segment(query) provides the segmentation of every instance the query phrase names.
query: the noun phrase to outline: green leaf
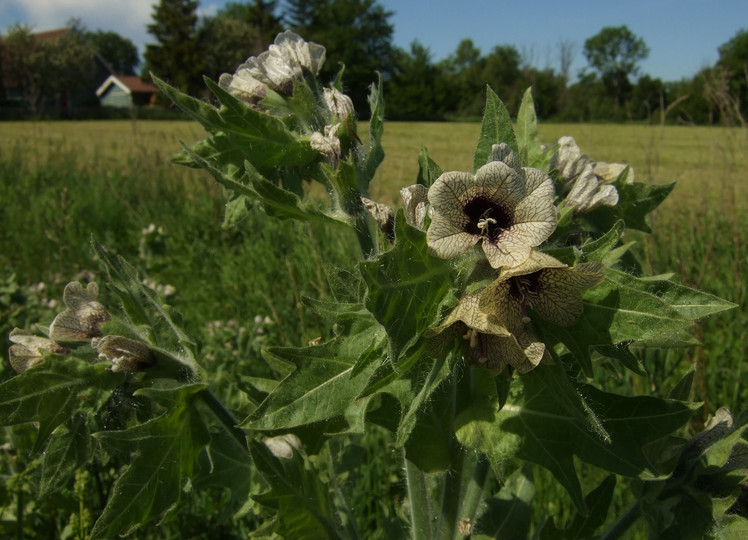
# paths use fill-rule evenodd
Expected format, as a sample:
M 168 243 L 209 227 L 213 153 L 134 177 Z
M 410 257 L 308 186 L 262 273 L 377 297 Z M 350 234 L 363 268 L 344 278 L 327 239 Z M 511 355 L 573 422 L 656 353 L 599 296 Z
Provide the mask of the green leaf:
M 532 95 L 532 88 L 530 87 L 525 92 L 520 107 L 517 118 L 516 127 L 516 135 L 520 158 L 523 166 L 537 168 L 547 172 L 550 168 L 550 164 L 552 153 L 544 148 L 538 136 L 538 126 L 534 103 Z
M 605 523 L 616 485 L 616 479 L 615 475 L 609 475 L 602 481 L 600 485 L 585 497 L 585 502 L 589 511 L 587 515 L 577 513 L 569 527 L 560 529 L 556 528 L 553 523 L 553 518 L 549 518 L 540 536 L 540 540 L 572 540 L 593 538 L 596 530 Z
M 531 506 L 535 491 L 532 470 L 529 465 L 525 465 L 511 474 L 497 495 L 486 500 L 486 509 L 477 522 L 475 528 L 476 534 L 472 537 L 481 540 L 491 538 L 528 538 L 531 520 Z
M 429 187 L 441 176 L 442 170 L 431 157 L 426 147 L 424 146 L 419 153 L 418 158 L 419 170 L 418 172 L 417 183 Z
M 479 138 L 474 157 L 473 172 L 487 163 L 493 145 L 505 142 L 514 152 L 520 152 L 509 114 L 505 106 L 493 90 L 487 85 L 486 90 L 486 104 Z
M 561 327 L 547 321 L 537 320 L 536 325 L 548 342 L 562 342 L 572 353 L 586 374 L 592 377 L 591 350 L 595 348 L 604 355 L 616 358 L 635 371 L 639 371 L 638 365 L 625 349 L 630 343 L 667 347 L 674 347 L 692 345 L 698 343 L 689 333 L 695 316 L 730 308 L 731 304 L 710 295 L 667 282 L 655 281 L 634 277 L 614 269 L 607 268 L 605 281 L 583 293 L 584 311 L 578 322 L 572 327 Z
M 378 75 L 378 83 L 373 83 L 370 88 L 370 93 L 368 99 L 371 112 L 371 117 L 369 123 L 369 140 L 364 150 L 364 157 L 360 167 L 359 182 L 358 189 L 364 194 L 368 193 L 368 187 L 374 176 L 385 155 L 381 142 L 384 126 L 384 118 L 385 108 L 382 86 L 381 75 Z
M 272 347 L 262 352 L 264 356 L 292 363 L 296 367 L 240 426 L 260 430 L 276 430 L 293 428 L 343 415 L 356 401 L 376 367 L 372 364 L 353 373 L 359 357 L 383 349 L 385 336 L 381 326 L 371 323 L 361 331 L 345 338 L 341 337 L 320 345 L 299 348 L 289 347 Z M 358 404 L 365 407 L 366 402 Z
M 688 320 L 693 321 L 723 311 L 735 308 L 738 305 L 708 293 L 694 289 L 667 279 L 653 278 L 638 278 L 622 272 L 612 270 L 607 275 L 622 285 L 637 288 L 657 297 L 677 311 Z
M 277 521 L 273 530 L 283 538 L 292 538 L 302 540 L 315 540 L 319 538 L 342 538 L 336 526 L 336 518 L 329 497 L 329 486 L 321 481 L 319 472 L 305 466 L 304 460 L 298 452 L 294 451 L 291 459 L 280 459 L 272 454 L 264 444 L 250 439 L 250 450 L 254 464 L 271 487 L 269 492 L 252 497 L 262 504 L 276 509 Z
M 648 443 L 665 436 L 681 426 L 690 418 L 697 405 L 651 397 L 626 397 L 603 392 L 592 386 L 581 384 L 575 389 L 566 378 L 559 364 L 552 366 L 541 366 L 513 381 L 506 404 L 497 413 L 498 397 L 474 403 L 459 414 L 456 422 L 458 439 L 464 444 L 484 452 L 495 462 L 516 457 L 546 467 L 566 489 L 580 512 L 586 513 L 587 509 L 575 471 L 573 455 L 585 462 L 614 473 L 629 476 L 636 476 L 651 468 L 641 448 Z
M 255 110 L 247 106 L 222 88 L 206 78 L 206 82 L 222 104 L 221 110 L 216 109 L 210 105 L 185 94 L 154 76 L 154 81 L 161 91 L 190 116 L 202 124 L 213 135 L 201 143 L 213 149 L 212 162 L 219 168 L 228 163 L 239 164 L 248 159 L 260 172 L 272 174 L 276 168 L 297 165 L 307 165 L 318 159 L 318 153 L 312 149 L 309 143 L 288 130 L 281 119 Z
M 41 483 L 39 496 L 44 497 L 50 493 L 66 485 L 73 476 L 77 468 L 89 461 L 91 453 L 91 441 L 85 415 L 77 414 L 55 431 L 50 439 L 44 454 Z
M 452 265 L 447 261 L 430 255 L 426 240 L 426 233 L 407 224 L 401 209 L 397 214 L 395 227 L 396 241 L 393 248 L 375 259 L 360 263 L 361 274 L 367 286 L 366 307 L 386 330 L 389 340 L 389 359 L 395 366 L 409 348 L 416 344 L 425 330 L 434 324 L 439 315 L 437 307 L 452 287 Z
M 203 455 L 199 474 L 194 478 L 194 485 L 197 490 L 207 487 L 228 488 L 231 492 L 231 499 L 236 509 L 246 503 L 250 493 L 252 478 L 252 469 L 247 445 L 240 443 L 234 433 L 222 422 L 213 422 L 210 431 L 210 439 Z
M 614 206 L 602 206 L 586 215 L 584 217 L 594 224 L 601 230 L 608 230 L 617 220 L 622 219 L 625 223 L 627 228 L 639 230 L 645 232 L 651 232 L 651 228 L 647 225 L 646 216 L 659 206 L 674 188 L 675 182 L 667 184 L 627 183 L 619 179 L 613 183 L 618 191 L 620 201 Z
M 108 369 L 109 364 L 105 362 L 93 364 L 71 356 L 63 357 L 49 356 L 45 361 L 0 384 L 0 424 L 11 425 L 29 422 L 39 422 L 39 427 L 35 451 L 39 450 L 53 430 L 68 420 L 78 411 L 96 411 L 110 395 L 112 390 L 121 384 L 126 376 L 122 373 L 113 373 Z
M 168 411 L 161 416 L 123 431 L 107 431 L 93 434 L 98 438 L 119 450 L 133 454 L 132 461 L 115 483 L 105 509 L 95 524 L 91 534 L 92 538 L 129 534 L 143 524 L 159 517 L 162 522 L 175 514 L 185 489 L 191 482 L 197 467 L 197 459 L 210 439 L 194 402 L 197 393 L 205 389 L 205 385 L 188 385 L 172 390 L 140 390 L 135 394 L 140 394 L 162 403 L 171 403 Z

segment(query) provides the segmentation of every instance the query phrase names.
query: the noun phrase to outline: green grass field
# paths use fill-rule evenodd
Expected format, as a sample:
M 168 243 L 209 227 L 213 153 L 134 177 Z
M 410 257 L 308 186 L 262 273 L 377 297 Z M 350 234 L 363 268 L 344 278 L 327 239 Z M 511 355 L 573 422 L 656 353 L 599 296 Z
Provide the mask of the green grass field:
M 189 122 L 99 121 L 0 123 L 0 329 L 5 335 L 15 326 L 28 327 L 55 314 L 49 300 L 60 300 L 63 285 L 83 272 L 100 272 L 88 249 L 91 235 L 136 265 L 151 280 L 177 289 L 169 299 L 183 314 L 188 327 L 202 342 L 206 366 L 236 378 L 263 370 L 258 351 L 263 344 L 303 344 L 329 330 L 302 306 L 302 297 L 328 295 L 324 264 L 351 265 L 358 249 L 348 232 L 276 221 L 254 212 L 235 228 L 221 228 L 225 203 L 222 191 L 206 173 L 169 164 L 168 157 L 180 148 L 180 141 L 191 143 L 203 136 L 201 127 Z M 631 125 L 541 124 L 540 137 L 548 145 L 563 135 L 573 135 L 584 151 L 598 160 L 630 162 L 638 182 L 678 182 L 674 193 L 653 216 L 653 235 L 627 234 L 650 273 L 674 272 L 683 282 L 740 304 L 737 309 L 704 320 L 694 330 L 704 346 L 686 350 L 656 350 L 641 354 L 650 374 L 644 378 L 627 373 L 610 373 L 610 383 L 631 393 L 663 395 L 689 369 L 697 370 L 691 396 L 707 404 L 695 427 L 721 404 L 737 412 L 748 408 L 748 358 L 745 345 L 748 311 L 745 307 L 748 229 L 748 133 L 738 129 Z M 372 186 L 372 198 L 397 205 L 399 188 L 415 182 L 418 151 L 425 145 L 443 170 L 469 170 L 480 127 L 477 123 L 386 123 L 383 145 L 387 156 Z M 240 408 L 243 397 L 235 386 L 224 399 Z M 160 236 L 143 232 L 151 223 L 163 230 Z M 6 360 L 0 369 L 0 380 L 12 375 Z M 549 513 L 555 504 L 550 497 L 542 507 Z M 28 289 L 43 281 L 46 289 Z M 0 348 L 7 359 L 7 341 Z

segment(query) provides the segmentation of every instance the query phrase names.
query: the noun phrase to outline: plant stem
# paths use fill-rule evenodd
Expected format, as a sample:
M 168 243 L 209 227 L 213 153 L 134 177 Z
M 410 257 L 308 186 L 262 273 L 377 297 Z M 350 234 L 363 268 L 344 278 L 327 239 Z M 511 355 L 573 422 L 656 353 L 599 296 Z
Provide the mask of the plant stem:
M 23 490 L 19 483 L 17 494 L 16 509 L 16 516 L 17 514 L 16 522 L 17 532 L 16 537 L 18 540 L 22 540 L 24 537 L 24 507 Z
M 426 474 L 422 471 L 413 463 L 404 456 L 407 487 L 410 508 L 411 526 L 411 536 L 413 540 L 428 540 L 432 539 L 431 520 L 432 511 L 426 478 Z
M 246 435 L 243 429 L 237 427 L 238 422 L 233 416 L 210 390 L 206 389 L 199 394 L 203 401 L 227 429 L 235 438 L 245 450 L 249 453 L 246 439 Z
M 601 540 L 615 540 L 622 537 L 622 535 L 640 518 L 640 507 L 637 501 L 623 516 L 622 516 L 602 538 Z
M 354 228 L 359 245 L 364 259 L 368 258 L 376 253 L 377 250 L 375 242 L 372 236 L 368 221 L 368 217 L 367 213 L 364 209 L 363 212 L 359 213 L 355 216 L 355 221 Z

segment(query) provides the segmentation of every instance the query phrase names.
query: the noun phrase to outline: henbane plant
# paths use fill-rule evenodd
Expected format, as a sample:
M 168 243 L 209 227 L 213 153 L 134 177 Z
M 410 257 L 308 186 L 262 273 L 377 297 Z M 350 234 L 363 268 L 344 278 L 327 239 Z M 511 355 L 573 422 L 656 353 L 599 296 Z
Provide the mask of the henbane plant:
M 394 209 L 370 199 L 369 186 L 382 159 L 385 104 L 380 80 L 371 86 L 365 131 L 344 91 L 344 71 L 327 85 L 316 77 L 326 55 L 323 47 L 284 31 L 268 51 L 208 84 L 217 105 L 192 98 L 154 77 L 161 91 L 209 133 L 206 138 L 179 151 L 175 163 L 204 169 L 226 189 L 232 220 L 247 212 L 265 212 L 269 218 L 316 222 L 353 231 L 362 257 L 345 268 L 327 267 L 332 297 L 304 299 L 304 306 L 329 322 L 327 334 L 305 346 L 267 347 L 260 358 L 238 358 L 237 362 L 267 362 L 275 376 L 233 381 L 251 404 L 234 410 L 218 399 L 215 379 L 176 312 L 144 284 L 132 265 L 93 240 L 93 251 L 105 269 L 114 304 L 100 304 L 97 284 L 69 283 L 63 298 L 65 306 L 43 337 L 13 331 L 10 362 L 18 375 L 0 385 L 0 417 L 7 426 L 34 422 L 40 498 L 65 490 L 88 463 L 115 451 L 131 457 L 115 475 L 104 510 L 93 519 L 92 538 L 131 533 L 147 522 L 172 520 L 193 490 L 214 486 L 230 491 L 235 513 L 256 513 L 255 537 L 354 538 L 371 536 L 321 455 L 334 459 L 345 442 L 379 428 L 390 432 L 391 450 L 401 453 L 407 497 L 400 505 L 397 531 L 413 538 L 619 537 L 638 519 L 666 537 L 738 536 L 748 528 L 748 414 L 718 410 L 704 431 L 686 439 L 678 437 L 700 404 L 687 401 L 689 374 L 665 397 L 622 395 L 605 387 L 603 370 L 643 372 L 637 353 L 647 347 L 684 348 L 695 343 L 688 330 L 699 319 L 735 306 L 661 276 L 643 276 L 625 233 L 650 230 L 646 216 L 663 201 L 674 186 L 637 183 L 626 164 L 602 164 L 584 156 L 572 138 L 545 147 L 540 140 L 531 92 L 526 93 L 514 122 L 493 89 L 486 89 L 486 107 L 471 171 L 442 171 L 424 147 L 413 185 L 402 187 L 402 207 Z M 532 466 L 545 469 L 568 494 L 578 513 L 569 523 L 531 522 Z M 616 481 L 635 479 L 640 487 L 629 510 L 620 516 L 608 515 Z M 579 468 L 594 469 L 602 482 L 585 494 Z M 115 411 L 119 422 L 105 421 Z

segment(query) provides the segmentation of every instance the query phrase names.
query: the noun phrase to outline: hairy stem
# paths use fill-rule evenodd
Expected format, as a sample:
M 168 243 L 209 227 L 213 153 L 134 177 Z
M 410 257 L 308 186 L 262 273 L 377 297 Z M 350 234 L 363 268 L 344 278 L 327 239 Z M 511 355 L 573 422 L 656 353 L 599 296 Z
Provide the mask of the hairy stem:
M 431 521 L 432 512 L 428 486 L 425 473 L 419 469 L 416 465 L 406 458 L 404 458 L 406 475 L 407 489 L 410 509 L 411 527 L 411 538 L 414 540 L 429 540 L 432 538 Z
M 249 453 L 246 438 L 246 434 L 243 429 L 237 427 L 238 421 L 225 407 L 210 390 L 206 389 L 199 393 L 202 400 L 227 429 L 235 438 L 245 450 Z
M 621 518 L 620 518 L 602 538 L 602 540 L 615 540 L 622 537 L 627 530 L 640 518 L 640 507 L 637 501 Z

